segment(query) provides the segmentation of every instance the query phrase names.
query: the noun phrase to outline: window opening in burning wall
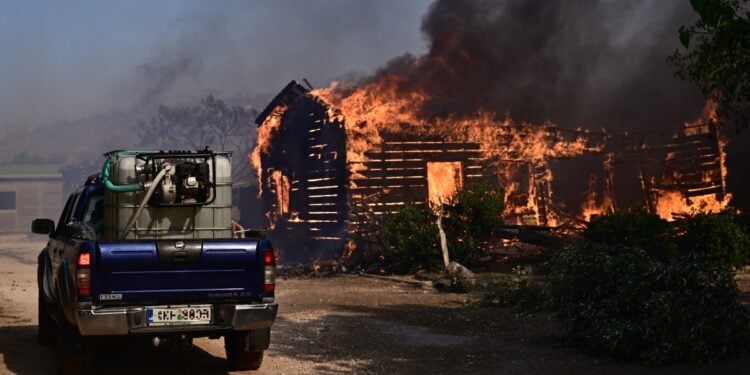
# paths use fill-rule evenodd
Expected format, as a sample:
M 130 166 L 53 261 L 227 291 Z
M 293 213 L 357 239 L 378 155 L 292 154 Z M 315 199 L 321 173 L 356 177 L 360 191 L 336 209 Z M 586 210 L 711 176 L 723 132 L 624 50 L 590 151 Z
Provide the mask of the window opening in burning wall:
M 433 207 L 437 207 L 441 204 L 450 203 L 463 188 L 463 181 L 462 164 L 459 160 L 454 162 L 427 162 L 427 177 L 429 202 Z

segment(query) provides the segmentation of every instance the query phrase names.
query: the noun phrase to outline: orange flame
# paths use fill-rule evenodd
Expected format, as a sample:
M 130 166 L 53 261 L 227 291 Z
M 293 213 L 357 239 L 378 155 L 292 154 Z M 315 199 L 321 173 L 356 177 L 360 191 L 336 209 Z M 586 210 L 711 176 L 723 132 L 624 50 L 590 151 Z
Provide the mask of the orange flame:
M 312 93 L 331 105 L 328 117 L 344 122 L 347 135 L 347 155 L 351 176 L 357 176 L 364 168 L 365 152 L 382 142 L 381 133 L 386 132 L 407 132 L 411 134 L 437 134 L 450 141 L 479 143 L 487 159 L 496 160 L 502 174 L 506 175 L 508 181 L 516 181 L 516 168 L 510 163 L 501 163 L 500 160 L 526 163 L 536 171 L 530 174 L 530 182 L 523 185 L 511 183 L 505 185 L 506 198 L 513 194 L 526 196 L 526 201 L 515 205 L 506 205 L 507 210 L 526 224 L 538 224 L 557 225 L 557 216 L 551 210 L 544 212 L 538 207 L 541 201 L 550 199 L 552 195 L 551 184 L 553 177 L 546 161 L 551 158 L 568 158 L 588 152 L 599 152 L 604 146 L 591 140 L 586 132 L 579 130 L 574 138 L 566 138 L 552 130 L 556 127 L 550 123 L 539 125 L 527 123 L 517 124 L 506 114 L 501 121 L 494 112 L 481 112 L 471 116 L 451 116 L 435 119 L 424 115 L 424 107 L 431 97 L 420 88 L 404 89 L 408 82 L 406 78 L 388 73 L 371 82 L 354 88 L 334 83 L 328 88 L 313 90 Z M 430 201 L 434 201 L 440 197 L 446 200 L 448 191 L 463 188 L 453 175 L 446 174 L 439 184 L 434 177 L 429 179 Z
M 416 128 L 424 127 L 426 123 L 417 113 L 429 96 L 423 92 L 413 92 L 405 94 L 399 92 L 399 84 L 405 80 L 395 75 L 386 75 L 381 79 L 354 89 L 344 86 L 340 86 L 336 81 L 328 88 L 313 90 L 312 94 L 319 97 L 339 111 L 329 111 L 329 116 L 333 119 L 345 120 L 347 137 L 347 158 L 350 162 L 365 161 L 364 153 L 373 145 L 382 142 L 380 133 L 385 130 L 397 130 L 400 124 L 407 124 Z
M 578 218 L 588 222 L 595 216 L 608 214 L 615 211 L 615 203 L 612 191 L 613 191 L 614 158 L 614 154 L 610 153 L 604 158 L 603 167 L 605 174 L 605 186 L 602 194 L 597 193 L 596 182 L 596 178 L 593 174 L 589 177 L 586 195 L 581 207 L 581 213 Z
M 725 162 L 726 158 L 725 148 L 728 142 L 717 130 L 720 123 L 720 119 L 717 113 L 717 103 L 710 99 L 705 105 L 702 116 L 696 120 L 686 123 L 682 131 L 685 136 L 705 135 L 707 137 L 716 137 L 720 171 L 719 181 L 722 192 L 693 196 L 687 196 L 683 192 L 672 190 L 657 191 L 656 200 L 656 213 L 665 220 L 674 221 L 679 215 L 691 215 L 696 213 L 705 212 L 717 213 L 727 209 L 733 194 L 725 192 L 727 170 Z M 710 171 L 700 171 L 702 181 L 708 183 L 716 180 L 715 174 Z M 681 177 L 678 173 L 673 172 L 663 177 L 667 181 L 674 181 Z M 668 154 L 667 159 L 671 158 L 673 154 Z
M 355 188 L 354 180 L 362 176 L 367 160 L 366 152 L 383 142 L 383 134 L 404 132 L 415 135 L 437 135 L 448 141 L 479 144 L 485 159 L 497 168 L 497 174 L 505 191 L 506 218 L 519 224 L 538 224 L 556 226 L 562 217 L 551 207 L 553 178 L 549 160 L 570 158 L 589 153 L 604 152 L 607 135 L 595 135 L 585 130 L 563 130 L 548 121 L 542 124 L 516 123 L 507 113 L 503 117 L 488 111 L 467 115 L 455 115 L 439 118 L 429 115 L 425 109 L 432 97 L 419 86 L 412 86 L 408 77 L 391 74 L 383 74 L 360 86 L 350 86 L 335 82 L 326 88 L 310 91 L 327 106 L 328 120 L 343 123 L 347 138 L 346 148 L 351 187 Z M 702 211 L 719 211 L 727 207 L 731 194 L 712 195 L 684 198 L 681 193 L 661 190 L 654 193 L 655 209 L 665 219 L 674 219 L 672 214 Z M 604 160 L 605 186 L 601 193 L 596 192 L 596 180 L 591 180 L 578 218 L 588 222 L 593 216 L 612 212 L 616 209 L 613 193 L 613 157 L 610 153 Z M 428 179 L 429 201 L 434 202 L 445 199 L 462 189 L 460 163 L 449 162 L 450 166 L 428 163 Z M 252 163 L 259 177 L 262 171 L 261 154 L 268 153 L 273 137 L 280 127 L 285 107 L 279 105 L 259 128 L 258 144 L 251 154 Z M 708 133 L 719 120 L 714 102 L 708 102 L 701 118 L 685 125 L 681 135 L 687 136 Z M 727 141 L 721 137 L 718 141 L 722 190 L 726 175 L 724 147 Z M 676 179 L 680 176 L 663 175 L 662 180 Z M 703 182 L 712 181 L 713 176 L 706 174 Z M 282 183 L 275 181 L 277 192 Z M 289 202 L 280 196 L 278 202 Z
M 724 199 L 720 199 L 716 194 L 710 194 L 691 197 L 687 197 L 678 191 L 663 191 L 658 197 L 656 210 L 658 215 L 664 219 L 672 222 L 682 215 L 693 215 L 697 213 L 717 213 L 726 209 L 731 198 L 731 194 L 727 194 Z
M 276 208 L 276 212 L 280 215 L 283 215 L 289 213 L 290 197 L 290 193 L 291 187 L 288 176 L 283 175 L 281 171 L 274 171 L 271 176 L 274 183 L 275 192 L 277 197 L 276 201 L 278 205 Z
M 603 215 L 614 212 L 614 206 L 612 197 L 606 193 L 601 196 L 596 192 L 596 178 L 592 174 L 589 178 L 587 193 L 581 208 L 581 213 L 580 218 L 585 221 L 590 221 L 595 216 Z
M 250 162 L 256 174 L 256 177 L 259 182 L 259 188 L 258 197 L 262 192 L 262 161 L 261 154 L 267 154 L 269 151 L 272 143 L 272 139 L 279 129 L 281 125 L 282 116 L 287 109 L 287 106 L 277 106 L 258 128 L 257 142 L 255 147 L 249 155 Z
M 428 193 L 430 203 L 436 207 L 441 204 L 449 203 L 454 199 L 456 195 L 463 187 L 463 181 L 462 166 L 461 162 L 427 162 Z

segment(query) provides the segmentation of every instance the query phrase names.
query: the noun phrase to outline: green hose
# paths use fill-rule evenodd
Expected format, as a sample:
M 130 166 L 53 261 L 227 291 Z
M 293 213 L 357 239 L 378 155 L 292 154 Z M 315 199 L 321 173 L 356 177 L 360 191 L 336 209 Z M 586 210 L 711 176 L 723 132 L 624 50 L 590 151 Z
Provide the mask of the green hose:
M 104 183 L 107 190 L 118 193 L 133 192 L 139 191 L 143 189 L 142 184 L 115 185 L 110 179 L 110 172 L 112 161 L 113 155 L 115 158 L 120 154 L 115 154 L 107 157 L 104 163 L 102 168 L 101 177 Z

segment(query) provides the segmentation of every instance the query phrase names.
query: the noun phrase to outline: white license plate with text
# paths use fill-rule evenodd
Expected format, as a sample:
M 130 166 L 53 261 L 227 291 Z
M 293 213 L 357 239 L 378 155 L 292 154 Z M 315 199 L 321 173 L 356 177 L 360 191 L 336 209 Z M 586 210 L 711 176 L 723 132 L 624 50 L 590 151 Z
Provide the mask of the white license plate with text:
M 169 306 L 147 307 L 147 317 L 149 326 L 180 325 L 204 325 L 211 324 L 212 318 L 212 305 L 190 305 L 188 306 Z

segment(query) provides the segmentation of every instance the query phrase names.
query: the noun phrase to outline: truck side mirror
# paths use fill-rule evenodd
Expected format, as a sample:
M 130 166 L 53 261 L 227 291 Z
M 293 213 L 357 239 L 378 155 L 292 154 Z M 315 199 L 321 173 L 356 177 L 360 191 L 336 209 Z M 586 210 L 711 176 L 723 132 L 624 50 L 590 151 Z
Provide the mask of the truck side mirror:
M 31 230 L 34 233 L 38 234 L 49 235 L 53 233 L 55 228 L 53 220 L 44 218 L 42 219 L 34 219 L 32 223 Z

